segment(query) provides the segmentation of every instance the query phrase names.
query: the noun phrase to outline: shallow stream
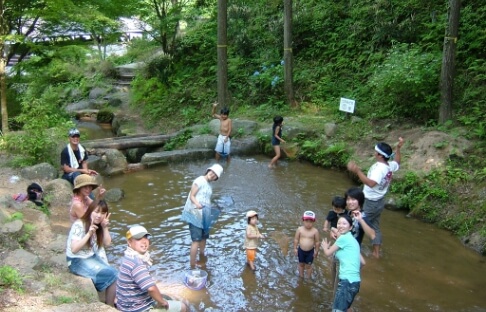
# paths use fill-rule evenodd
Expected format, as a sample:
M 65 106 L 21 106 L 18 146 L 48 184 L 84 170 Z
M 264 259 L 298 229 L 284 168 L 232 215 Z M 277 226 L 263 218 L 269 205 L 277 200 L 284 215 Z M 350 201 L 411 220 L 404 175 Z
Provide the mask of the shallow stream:
M 168 293 L 182 296 L 190 302 L 194 311 L 331 311 L 332 298 L 330 261 L 321 253 L 314 263 L 313 277 L 309 280 L 299 279 L 297 272 L 297 259 L 292 252 L 293 237 L 304 210 L 313 210 L 317 215 L 316 227 L 321 231 L 333 195 L 341 195 L 353 184 L 344 173 L 320 168 L 305 163 L 283 162 L 274 171 L 267 168 L 269 158 L 261 156 L 253 158 L 233 158 L 230 164 L 223 163 L 225 171 L 221 179 L 213 183 L 213 201 L 223 209 L 211 234 L 207 247 L 207 257 L 200 266 L 208 272 L 208 286 L 200 291 L 190 290 L 183 285 L 184 272 L 189 269 L 189 253 L 190 239 L 188 226 L 179 219 L 193 179 L 203 174 L 213 161 L 206 161 L 155 167 L 146 170 L 104 179 L 105 188 L 121 187 L 125 192 L 125 199 L 111 205 L 113 246 L 108 249 L 110 260 L 116 266 L 126 246 L 125 233 L 130 225 L 143 224 L 152 234 L 151 254 L 154 260 L 153 273 L 165 286 Z M 369 241 L 365 238 L 363 248 L 367 264 L 362 270 L 362 286 L 354 305 L 355 311 L 486 311 L 486 259 L 461 245 L 456 237 L 431 225 L 406 217 L 405 213 L 385 211 L 382 216 L 382 229 L 384 237 L 383 256 L 379 261 L 370 256 Z M 253 273 L 245 264 L 246 258 L 243 247 L 244 234 L 246 225 L 245 214 L 249 210 L 257 210 L 260 218 L 260 231 L 268 236 L 261 243 L 256 262 L 258 270 Z

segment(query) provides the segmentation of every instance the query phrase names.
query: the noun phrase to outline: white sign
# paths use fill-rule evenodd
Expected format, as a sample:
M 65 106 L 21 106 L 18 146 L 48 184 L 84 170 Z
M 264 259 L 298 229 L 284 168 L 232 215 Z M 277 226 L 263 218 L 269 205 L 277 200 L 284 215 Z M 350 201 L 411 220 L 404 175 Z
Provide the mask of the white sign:
M 355 104 L 355 100 L 348 99 L 344 98 L 341 98 L 340 101 L 340 105 L 339 110 L 342 111 L 350 113 L 354 113 Z

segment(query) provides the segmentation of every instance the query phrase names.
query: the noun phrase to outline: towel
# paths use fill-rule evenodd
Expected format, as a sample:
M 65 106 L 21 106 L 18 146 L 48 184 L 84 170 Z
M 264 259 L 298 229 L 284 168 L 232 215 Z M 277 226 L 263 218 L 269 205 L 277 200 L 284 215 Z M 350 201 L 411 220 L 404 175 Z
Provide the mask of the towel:
M 80 168 L 79 167 L 79 163 L 70 144 L 67 145 L 67 146 L 70 159 L 70 167 L 76 169 Z M 85 156 L 85 149 L 79 143 L 78 147 L 80 154 L 81 160 L 83 160 Z

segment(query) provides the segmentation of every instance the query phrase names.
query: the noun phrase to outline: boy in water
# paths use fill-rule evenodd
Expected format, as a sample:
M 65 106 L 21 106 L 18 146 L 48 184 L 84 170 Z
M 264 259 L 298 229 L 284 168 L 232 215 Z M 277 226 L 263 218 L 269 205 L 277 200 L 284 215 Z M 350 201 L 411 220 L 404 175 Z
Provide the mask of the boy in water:
M 220 133 L 218 137 L 217 142 L 215 149 L 215 157 L 218 162 L 221 156 L 221 155 L 226 156 L 230 159 L 230 154 L 231 142 L 230 137 L 232 129 L 232 121 L 229 117 L 229 110 L 226 106 L 220 110 L 220 114 L 216 114 L 215 111 L 219 103 L 213 103 L 212 110 L 212 116 L 220 120 Z
M 295 235 L 294 240 L 294 253 L 299 259 L 299 264 L 298 268 L 300 277 L 304 277 L 304 272 L 307 271 L 307 278 L 310 278 L 312 273 L 312 264 L 315 257 L 317 257 L 319 250 L 319 243 L 320 239 L 318 230 L 314 227 L 314 223 L 316 219 L 314 212 L 310 211 L 305 211 L 302 218 L 304 224 L 298 228 Z
M 246 216 L 248 225 L 247 225 L 245 237 L 245 243 L 244 245 L 246 249 L 247 259 L 247 264 L 250 266 L 251 270 L 256 271 L 256 267 L 255 267 L 254 263 L 256 256 L 258 244 L 258 239 L 265 237 L 260 233 L 257 226 L 258 220 L 258 213 L 252 210 L 247 212 Z
M 332 201 L 332 210 L 329 211 L 324 224 L 323 229 L 324 232 L 329 232 L 329 230 L 332 230 L 337 228 L 337 222 L 340 215 L 345 213 L 346 202 L 344 198 L 340 196 L 335 196 Z

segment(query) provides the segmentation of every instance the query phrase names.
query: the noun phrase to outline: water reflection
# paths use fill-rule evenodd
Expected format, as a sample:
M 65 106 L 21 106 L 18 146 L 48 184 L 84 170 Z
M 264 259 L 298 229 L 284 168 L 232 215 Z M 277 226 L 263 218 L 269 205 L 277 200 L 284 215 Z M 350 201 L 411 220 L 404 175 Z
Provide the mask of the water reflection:
M 314 271 L 312 280 L 299 279 L 297 272 L 297 259 L 290 248 L 303 211 L 314 210 L 317 216 L 316 227 L 321 230 L 333 196 L 341 194 L 352 184 L 344 174 L 297 162 L 285 163 L 275 170 L 268 170 L 268 158 L 258 157 L 249 159 L 233 158 L 231 164 L 226 166 L 223 177 L 213 184 L 213 198 L 223 209 L 207 243 L 207 257 L 201 267 L 209 274 L 208 285 L 205 289 L 197 291 L 190 290 L 183 285 L 184 272 L 189 269 L 189 254 L 190 238 L 187 224 L 180 221 L 180 215 L 192 182 L 197 176 L 202 175 L 213 162 L 207 161 L 158 167 L 108 179 L 104 183 L 108 188 L 119 187 L 125 190 L 125 200 L 112 205 L 113 246 L 109 251 L 112 264 L 122 256 L 125 245 L 124 235 L 129 225 L 142 224 L 153 234 L 151 252 L 154 259 L 153 273 L 162 281 L 168 292 L 187 298 L 195 311 L 327 311 L 331 310 L 332 290 L 330 278 L 330 261 L 321 254 L 314 262 Z M 362 273 L 362 287 L 354 305 L 356 311 L 486 311 L 486 304 L 483 293 L 486 283 L 486 265 L 481 257 L 461 246 L 457 240 L 448 233 L 418 221 L 406 218 L 404 214 L 386 211 L 383 215 L 384 257 L 378 261 L 368 258 Z M 245 214 L 249 209 L 258 211 L 260 219 L 260 231 L 268 237 L 261 243 L 255 264 L 259 269 L 254 273 L 245 265 L 246 257 L 243 244 L 246 225 Z M 365 254 L 369 254 L 369 242 L 364 240 Z

